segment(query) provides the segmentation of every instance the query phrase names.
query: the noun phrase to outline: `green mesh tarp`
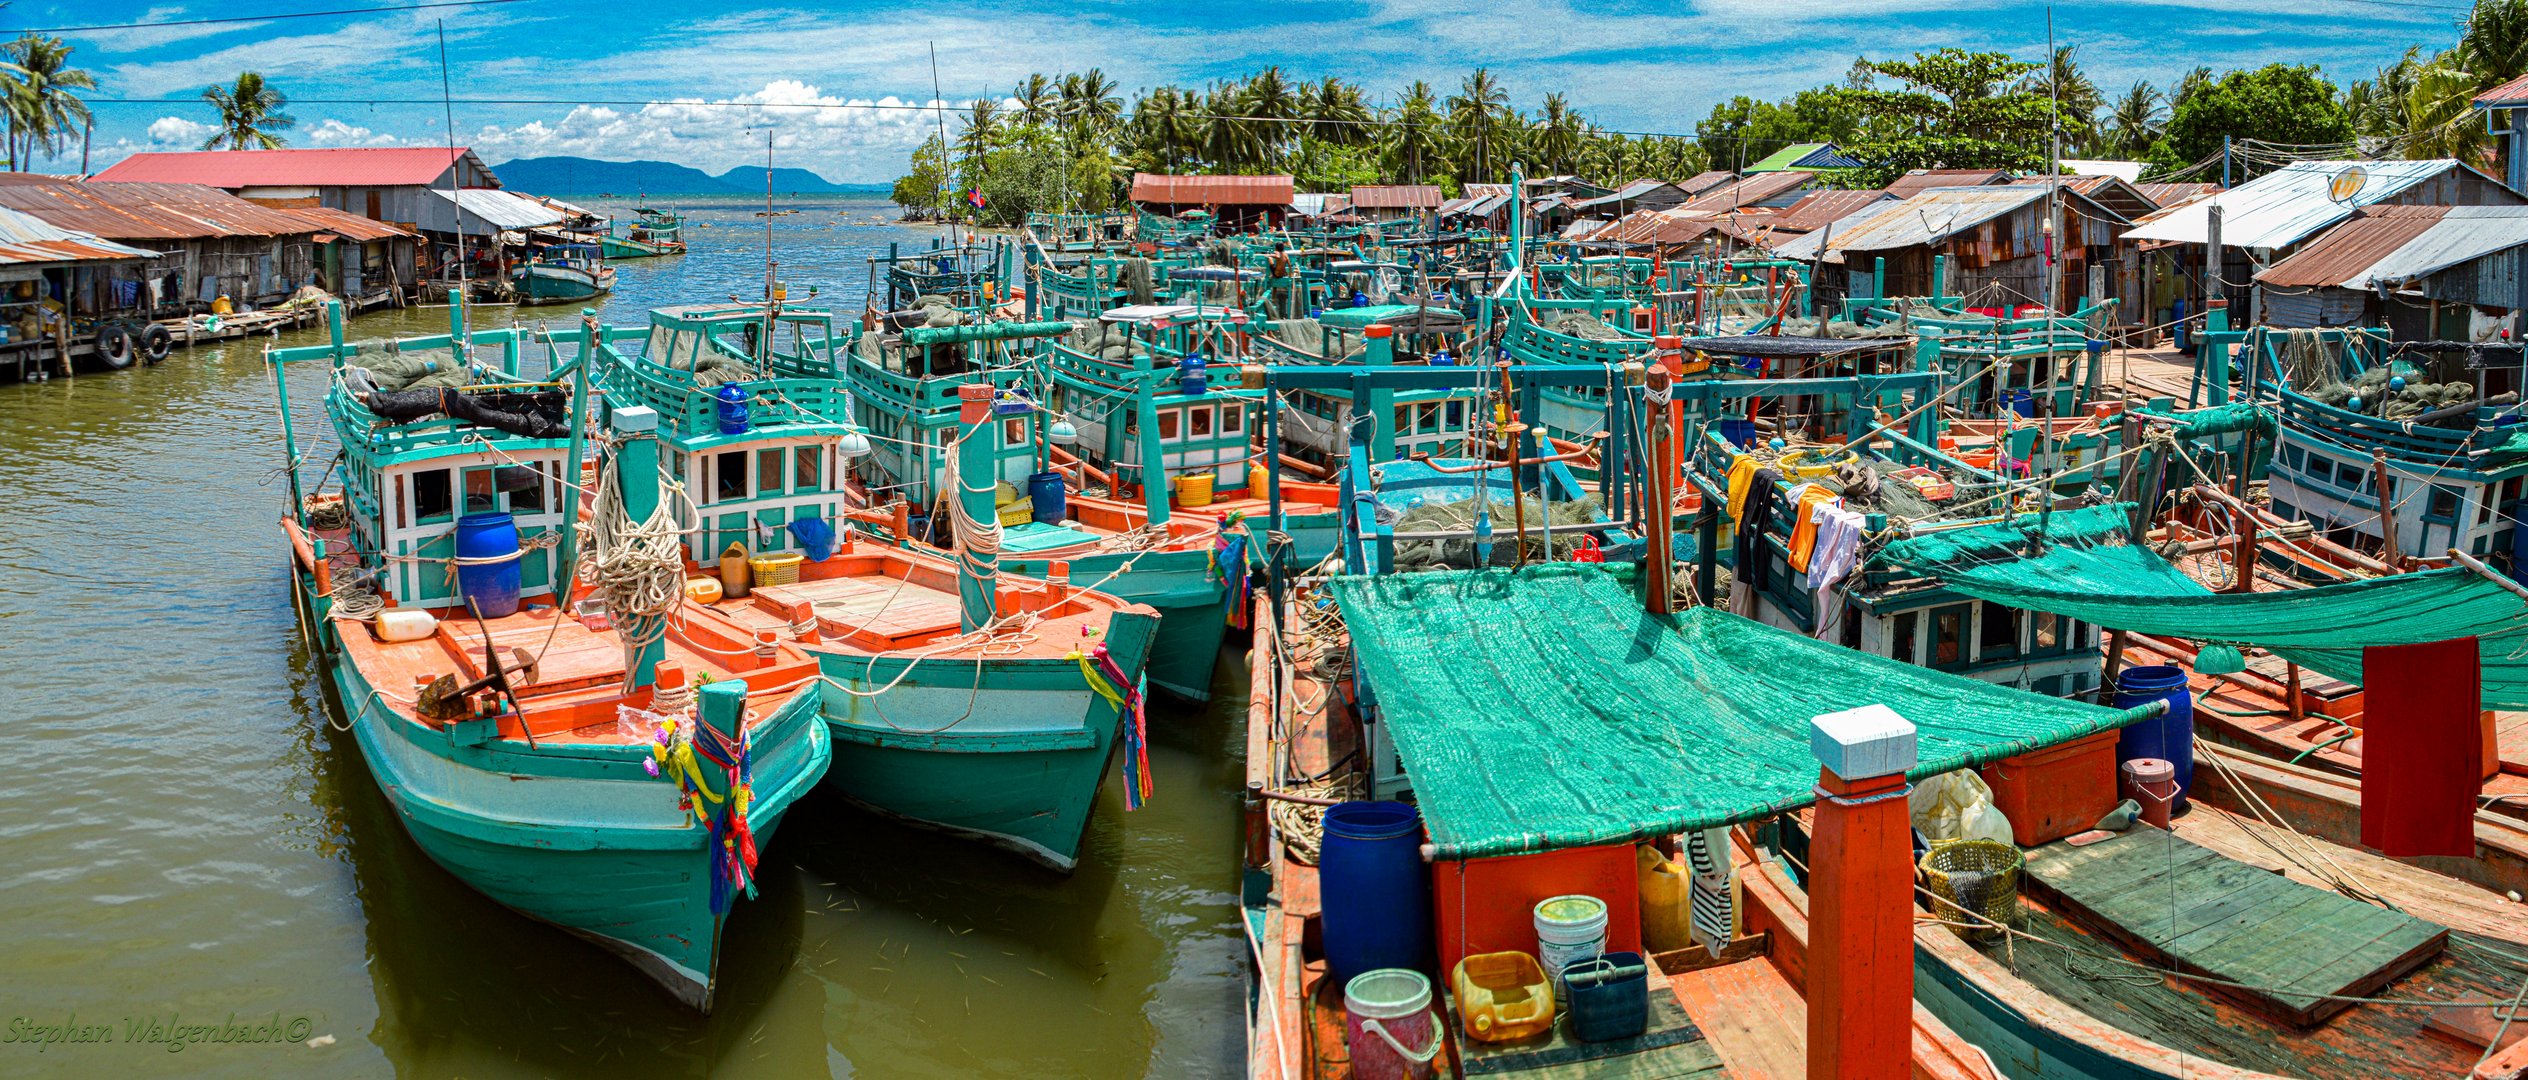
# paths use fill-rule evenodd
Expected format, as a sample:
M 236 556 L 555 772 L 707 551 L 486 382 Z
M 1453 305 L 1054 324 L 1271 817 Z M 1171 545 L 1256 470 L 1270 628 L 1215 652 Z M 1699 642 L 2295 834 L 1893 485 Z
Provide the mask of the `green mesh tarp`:
M 1818 715 L 1874 704 L 1886 705 L 1918 727 L 1917 779 L 2117 728 L 2142 715 L 2027 693 L 1821 643 L 1707 607 L 1667 617 L 1645 613 L 1625 580 L 1605 568 L 1551 563 L 1521 570 L 1458 571 L 1340 578 L 1329 584 L 1352 638 L 1359 669 L 1407 768 L 1439 858 L 1465 859 L 1617 843 L 1749 820 L 1812 803 L 1819 769 L 1809 747 L 1810 720 Z
M 2123 542 L 2130 503 L 2056 512 L 2041 528 L 2038 516 L 1930 534 L 1889 544 L 1876 561 L 1936 578 L 1949 589 L 1990 602 L 2084 620 L 2108 628 L 2195 641 L 2258 646 L 2333 678 L 2359 684 L 2365 647 L 2419 644 L 2476 635 L 2480 641 L 2483 703 L 2492 708 L 2528 707 L 2528 602 L 2471 570 L 2455 567 L 2276 592 L 2214 593 L 2147 548 Z

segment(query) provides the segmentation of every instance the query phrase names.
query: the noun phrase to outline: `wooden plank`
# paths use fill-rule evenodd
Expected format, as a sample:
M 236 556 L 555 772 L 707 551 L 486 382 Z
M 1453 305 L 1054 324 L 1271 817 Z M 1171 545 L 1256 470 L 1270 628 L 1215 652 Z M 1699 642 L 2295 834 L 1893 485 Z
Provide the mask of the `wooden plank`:
M 1800 1080 L 1806 1076 L 1806 1002 L 1770 962 L 1747 962 L 1700 970 L 1676 978 L 1676 995 L 1721 1059 L 1730 1076 L 1746 1080 Z
M 1599 1043 L 1583 1042 L 1571 1037 L 1567 1014 L 1559 1015 L 1550 1033 L 1512 1043 L 1486 1043 L 1470 1039 L 1463 1030 L 1452 993 L 1443 992 L 1442 1006 L 1451 1021 L 1466 1077 L 1513 1075 L 1544 1078 L 1616 1078 L 1646 1080 L 1716 1074 L 1721 1070 L 1721 1058 L 1683 1008 L 1664 975 L 1653 968 L 1649 976 L 1649 1022 L 1642 1037 Z
M 2309 887 L 2155 830 L 2140 830 L 2078 850 L 2051 844 L 2028 862 L 2030 888 L 2153 962 L 2241 985 L 2206 988 L 2286 1023 L 2309 1026 L 2348 1007 L 2348 1002 L 2325 1000 L 2310 995 L 2362 995 L 2425 963 L 2444 948 L 2447 932 L 2440 927 Z

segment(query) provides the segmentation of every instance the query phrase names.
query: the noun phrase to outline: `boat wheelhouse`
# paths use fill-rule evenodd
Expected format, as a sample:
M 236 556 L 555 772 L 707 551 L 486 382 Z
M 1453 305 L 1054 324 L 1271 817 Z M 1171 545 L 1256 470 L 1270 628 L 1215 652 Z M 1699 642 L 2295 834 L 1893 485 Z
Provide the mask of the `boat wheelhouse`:
M 605 265 L 601 245 L 589 243 L 547 244 L 535 249 L 528 261 L 517 266 L 510 272 L 510 285 L 519 303 L 531 305 L 585 301 L 610 292 L 614 286 L 616 274 L 612 268 Z
M 684 254 L 688 248 L 681 236 L 682 217 L 674 212 L 643 205 L 635 208 L 631 219 L 616 218 L 609 221 L 607 230 L 600 240 L 603 256 L 610 260 L 655 257 Z

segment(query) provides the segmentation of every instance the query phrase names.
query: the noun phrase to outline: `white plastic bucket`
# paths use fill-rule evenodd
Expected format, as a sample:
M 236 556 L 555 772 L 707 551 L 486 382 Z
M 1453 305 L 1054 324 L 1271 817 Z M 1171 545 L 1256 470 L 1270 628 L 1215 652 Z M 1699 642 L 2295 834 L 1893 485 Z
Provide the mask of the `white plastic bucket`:
M 1572 894 L 1549 898 L 1538 903 L 1533 910 L 1533 920 L 1539 943 L 1538 955 L 1541 964 L 1552 979 L 1557 1000 L 1568 1000 L 1568 988 L 1563 972 L 1569 964 L 1603 954 L 1607 936 L 1608 908 L 1602 900 L 1588 895 Z
M 1431 983 L 1424 975 L 1408 969 L 1392 968 L 1364 972 L 1345 983 L 1346 1039 L 1354 1080 L 1420 1080 L 1434 1076 L 1433 1062 L 1441 1048 L 1441 1033 L 1432 1006 Z

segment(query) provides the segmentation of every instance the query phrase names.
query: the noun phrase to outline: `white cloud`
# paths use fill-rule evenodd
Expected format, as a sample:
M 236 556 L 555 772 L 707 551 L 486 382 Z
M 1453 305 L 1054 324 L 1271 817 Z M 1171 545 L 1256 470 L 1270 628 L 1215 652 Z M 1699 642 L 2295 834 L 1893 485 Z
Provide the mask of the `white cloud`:
M 327 118 L 300 134 L 305 143 L 314 147 L 384 146 L 401 145 L 406 141 L 391 134 L 378 133 L 366 127 L 352 125 L 335 118 Z
M 272 24 L 260 21 L 252 22 L 161 26 L 140 25 L 119 29 L 91 31 L 67 36 L 67 40 L 105 52 L 135 52 L 214 35 L 255 31 Z M 156 6 L 148 9 L 128 22 L 144 24 L 182 21 L 188 13 L 185 8 L 177 6 Z
M 151 149 L 196 149 L 219 128 L 215 125 L 198 122 L 175 116 L 163 116 L 152 122 L 147 129 Z

